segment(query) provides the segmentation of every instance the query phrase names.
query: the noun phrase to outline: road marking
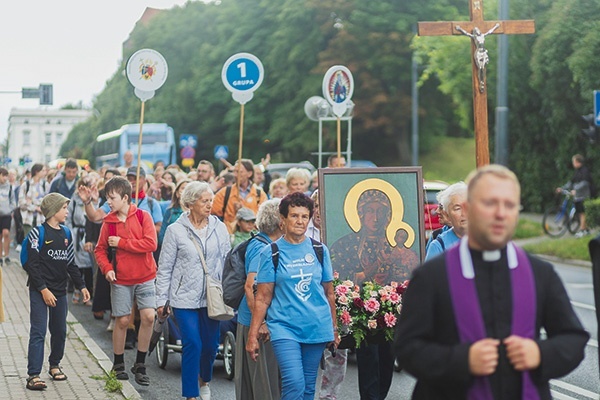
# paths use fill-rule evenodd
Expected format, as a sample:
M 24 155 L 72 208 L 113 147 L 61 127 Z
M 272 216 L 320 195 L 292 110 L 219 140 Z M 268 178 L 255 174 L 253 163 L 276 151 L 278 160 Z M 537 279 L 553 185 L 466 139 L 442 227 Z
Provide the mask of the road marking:
M 593 311 L 597 310 L 596 309 L 594 306 L 584 303 L 577 302 L 571 301 L 571 304 L 575 307 L 581 308 Z
M 569 384 L 563 381 L 557 380 L 550 380 L 551 385 L 553 385 L 571 392 L 581 396 L 584 396 L 591 399 L 598 399 L 598 393 L 595 393 L 574 385 Z M 565 397 L 565 399 L 574 399 L 571 397 Z

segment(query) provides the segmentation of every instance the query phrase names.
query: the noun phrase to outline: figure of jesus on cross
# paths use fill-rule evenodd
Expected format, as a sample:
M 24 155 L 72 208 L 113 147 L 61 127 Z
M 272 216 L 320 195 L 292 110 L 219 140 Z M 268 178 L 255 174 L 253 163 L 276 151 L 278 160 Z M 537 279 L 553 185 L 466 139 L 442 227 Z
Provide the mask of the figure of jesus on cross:
M 489 164 L 489 151 L 487 101 L 487 92 L 485 82 L 485 69 L 489 59 L 488 53 L 485 47 L 485 37 L 491 34 L 530 34 L 535 32 L 535 24 L 533 20 L 485 21 L 483 17 L 483 0 L 469 0 L 470 10 L 470 21 L 458 22 L 418 22 L 418 36 L 466 35 L 472 39 L 472 58 L 473 92 L 474 124 L 476 143 L 476 167 Z

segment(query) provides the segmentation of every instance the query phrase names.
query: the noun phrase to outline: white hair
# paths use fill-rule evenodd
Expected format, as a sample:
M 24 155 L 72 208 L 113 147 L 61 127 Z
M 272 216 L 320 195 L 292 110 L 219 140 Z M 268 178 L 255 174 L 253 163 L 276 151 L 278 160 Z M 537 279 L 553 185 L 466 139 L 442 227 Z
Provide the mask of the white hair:
M 451 198 L 456 195 L 463 195 L 466 200 L 467 190 L 467 185 L 461 181 L 451 185 L 443 191 L 443 195 L 441 197 L 441 203 L 444 210 L 449 211 L 450 203 Z
M 189 183 L 185 188 L 181 196 L 181 203 L 184 207 L 189 208 L 206 192 L 213 193 L 211 189 L 209 184 L 205 182 L 194 181 Z

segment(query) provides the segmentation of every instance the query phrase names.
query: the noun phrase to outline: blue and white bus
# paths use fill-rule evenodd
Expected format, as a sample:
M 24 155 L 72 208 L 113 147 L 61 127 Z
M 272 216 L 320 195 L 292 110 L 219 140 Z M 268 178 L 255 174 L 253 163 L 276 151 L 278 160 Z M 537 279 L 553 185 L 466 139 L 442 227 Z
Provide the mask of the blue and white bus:
M 134 154 L 134 164 L 137 164 L 139 133 L 140 128 L 139 124 L 129 124 L 123 126 L 119 129 L 99 135 L 94 145 L 94 155 L 97 168 L 107 165 L 112 167 L 125 164 L 124 159 L 124 154 L 128 149 Z M 176 163 L 176 149 L 174 133 L 173 129 L 165 123 L 148 123 L 143 125 L 142 146 L 141 154 L 142 164 L 151 169 L 156 161 L 161 160 L 167 165 Z

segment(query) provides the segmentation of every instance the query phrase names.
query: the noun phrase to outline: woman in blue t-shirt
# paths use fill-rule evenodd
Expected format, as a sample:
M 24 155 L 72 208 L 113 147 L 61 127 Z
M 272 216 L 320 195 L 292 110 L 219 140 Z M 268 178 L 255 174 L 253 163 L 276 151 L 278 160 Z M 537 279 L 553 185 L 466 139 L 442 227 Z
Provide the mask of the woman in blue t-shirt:
M 259 350 L 259 328 L 265 321 L 270 332 L 271 342 L 280 368 L 282 380 L 282 400 L 313 400 L 319 363 L 324 348 L 329 342 L 336 348 L 339 342 L 335 318 L 335 298 L 333 286 L 333 273 L 328 249 L 323 244 L 323 259 L 321 263 L 311 240 L 304 235 L 314 210 L 314 202 L 303 193 L 293 193 L 282 199 L 279 208 L 283 226 L 284 236 L 275 242 L 278 249 L 278 263 L 274 266 L 271 246 L 265 246 L 260 255 L 259 267 L 256 279 L 258 286 L 246 350 L 255 361 Z

